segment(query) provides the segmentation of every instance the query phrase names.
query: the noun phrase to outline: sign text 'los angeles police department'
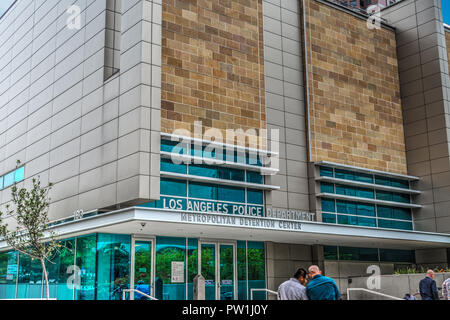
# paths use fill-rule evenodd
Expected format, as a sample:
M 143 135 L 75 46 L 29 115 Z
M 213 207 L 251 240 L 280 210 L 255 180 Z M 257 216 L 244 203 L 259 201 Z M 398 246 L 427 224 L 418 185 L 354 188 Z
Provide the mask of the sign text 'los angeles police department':
M 258 216 L 263 216 L 263 206 L 254 205 L 248 204 L 228 203 L 224 202 L 216 202 L 203 200 L 199 200 L 179 198 L 165 197 L 161 197 L 159 204 L 163 209 L 178 210 L 184 210 L 192 212 L 218 213 L 229 214 L 241 215 Z

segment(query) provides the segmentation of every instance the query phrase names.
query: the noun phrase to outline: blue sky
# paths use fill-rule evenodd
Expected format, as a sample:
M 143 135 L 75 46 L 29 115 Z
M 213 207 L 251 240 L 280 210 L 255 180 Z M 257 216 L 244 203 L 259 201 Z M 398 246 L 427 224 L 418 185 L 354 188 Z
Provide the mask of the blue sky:
M 444 22 L 450 25 L 450 0 L 441 0 L 442 2 L 443 14 L 443 18 Z
M 3 15 L 3 14 L 14 1 L 15 0 L 0 0 L 0 16 Z

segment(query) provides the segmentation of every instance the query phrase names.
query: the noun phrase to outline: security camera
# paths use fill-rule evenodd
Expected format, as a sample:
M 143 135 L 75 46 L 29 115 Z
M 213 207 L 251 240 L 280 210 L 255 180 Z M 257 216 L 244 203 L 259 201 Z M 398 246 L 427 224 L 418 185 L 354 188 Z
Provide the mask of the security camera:
M 141 227 L 141 231 L 146 225 L 146 223 L 145 222 L 142 222 L 140 223 Z

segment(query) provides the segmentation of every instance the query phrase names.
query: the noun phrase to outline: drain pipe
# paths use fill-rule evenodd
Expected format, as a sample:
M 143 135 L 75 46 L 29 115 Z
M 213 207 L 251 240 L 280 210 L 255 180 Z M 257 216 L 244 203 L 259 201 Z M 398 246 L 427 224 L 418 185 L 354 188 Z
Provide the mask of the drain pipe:
M 305 0 L 302 0 L 303 17 L 303 21 L 304 53 L 304 62 L 306 95 L 305 99 L 307 119 L 306 117 L 307 126 L 308 160 L 308 164 L 311 163 L 311 132 L 310 121 L 309 88 L 309 76 L 308 59 L 307 36 L 306 12 L 306 4 Z

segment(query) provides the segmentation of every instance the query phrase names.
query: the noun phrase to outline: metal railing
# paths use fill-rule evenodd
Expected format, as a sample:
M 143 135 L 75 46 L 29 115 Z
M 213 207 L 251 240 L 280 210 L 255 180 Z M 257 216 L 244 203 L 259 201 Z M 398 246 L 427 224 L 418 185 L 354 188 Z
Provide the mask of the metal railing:
M 250 290 L 250 300 L 253 300 L 253 292 L 257 291 L 258 292 L 266 292 L 271 294 L 276 295 L 278 296 L 278 292 L 271 290 L 267 289 L 263 289 L 253 288 Z
M 126 294 L 127 292 L 132 293 L 137 293 L 151 300 L 158 300 L 158 299 L 142 292 L 138 290 L 134 289 L 124 289 L 123 292 L 123 297 L 122 295 L 123 300 L 126 300 Z M 134 300 L 134 296 L 133 294 L 133 299 L 131 300 Z M 130 297 L 131 299 L 131 295 L 130 293 Z
M 363 299 L 361 298 L 365 295 L 364 294 L 360 294 L 360 298 L 355 300 L 401 300 L 403 300 L 397 297 L 385 294 L 375 291 L 370 290 L 363 288 L 347 288 L 347 300 L 354 300 L 350 296 L 350 292 L 355 291 L 353 292 L 366 293 L 375 297 L 377 298 L 373 299 Z

